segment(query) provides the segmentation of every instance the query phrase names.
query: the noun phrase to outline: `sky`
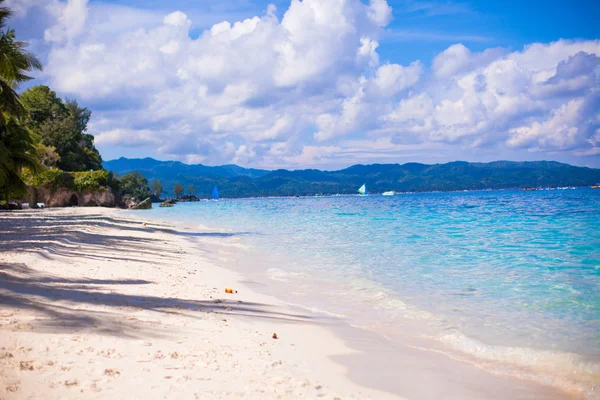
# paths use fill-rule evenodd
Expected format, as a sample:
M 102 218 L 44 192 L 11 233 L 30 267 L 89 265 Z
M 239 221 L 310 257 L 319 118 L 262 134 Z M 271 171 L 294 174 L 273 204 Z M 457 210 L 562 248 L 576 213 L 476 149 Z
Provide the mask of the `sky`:
M 600 4 L 596 1 L 527 1 L 297 0 L 289 1 L 229 0 L 4 0 L 15 13 L 8 25 L 16 30 L 18 39 L 30 42 L 29 50 L 40 57 L 45 67 L 30 84 L 47 84 L 63 98 L 73 98 L 93 111 L 88 130 L 105 160 L 121 157 L 146 157 L 212 165 L 233 163 L 247 167 L 300 169 L 305 168 L 336 169 L 354 164 L 383 163 L 515 160 L 554 160 L 582 166 L 600 167 L 600 24 Z

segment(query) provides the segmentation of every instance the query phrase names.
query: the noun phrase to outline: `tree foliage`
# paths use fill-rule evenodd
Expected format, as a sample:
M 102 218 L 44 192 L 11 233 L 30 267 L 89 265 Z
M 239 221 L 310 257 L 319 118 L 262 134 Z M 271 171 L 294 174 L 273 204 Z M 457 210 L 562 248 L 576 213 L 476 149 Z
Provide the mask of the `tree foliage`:
M 84 190 L 93 192 L 98 191 L 107 190 L 107 186 L 111 185 L 113 178 L 112 173 L 105 170 L 88 171 L 78 172 L 65 172 L 59 169 L 53 168 L 47 168 L 35 174 L 31 174 L 26 170 L 23 175 L 24 179 L 28 186 L 38 187 L 47 183 L 52 189 L 65 188 L 79 192 Z
M 34 172 L 38 170 L 38 165 L 34 141 L 29 131 L 18 123 L 13 117 L 9 117 L 5 124 L 0 126 L 0 188 L 4 194 L 7 202 L 11 196 L 16 197 L 20 197 L 25 193 L 26 185 L 22 178 L 21 174 L 22 168 L 28 168 Z
M 19 196 L 24 192 L 26 187 L 21 175 L 22 169 L 27 167 L 33 171 L 37 171 L 38 165 L 36 155 L 35 138 L 25 127 L 20 124 L 26 113 L 16 91 L 21 83 L 33 79 L 28 75 L 32 70 L 41 70 L 41 64 L 38 59 L 26 50 L 27 43 L 16 40 L 15 33 L 13 29 L 5 29 L 7 20 L 13 13 L 7 8 L 2 6 L 4 0 L 0 0 L 0 139 L 0 188 L 4 193 L 7 203 L 10 195 Z
M 149 185 L 148 187 L 148 180 L 141 174 L 136 171 L 133 172 L 122 176 L 118 179 L 120 196 L 123 201 L 131 199 L 137 202 L 141 201 L 151 196 Z
M 163 189 L 162 184 L 159 180 L 155 179 L 152 182 L 152 193 L 153 193 L 155 197 L 159 198 L 162 193 L 163 193 Z
M 178 198 L 180 197 L 184 190 L 183 186 L 180 184 L 175 184 L 173 188 L 174 195 Z
M 94 139 L 93 135 L 86 133 L 88 123 L 91 117 L 91 112 L 88 108 L 82 107 L 74 100 L 67 100 L 63 102 L 48 86 L 35 86 L 25 91 L 21 96 L 22 102 L 29 114 L 25 124 L 41 139 L 41 143 L 45 146 L 52 147 L 59 157 L 56 166 L 61 169 L 68 171 L 82 171 L 102 169 L 102 159 L 94 144 Z

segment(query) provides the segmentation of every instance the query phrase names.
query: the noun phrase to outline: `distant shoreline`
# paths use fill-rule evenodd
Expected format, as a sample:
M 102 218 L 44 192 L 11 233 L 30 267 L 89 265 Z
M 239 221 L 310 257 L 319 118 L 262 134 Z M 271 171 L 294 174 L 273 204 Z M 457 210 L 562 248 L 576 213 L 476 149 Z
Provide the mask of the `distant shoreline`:
M 573 190 L 592 189 L 591 186 L 579 186 L 577 187 L 548 187 L 531 189 L 521 188 L 493 189 L 454 190 L 442 191 L 425 191 L 403 192 L 395 192 L 394 196 L 397 195 L 420 194 L 445 193 L 485 192 L 496 191 L 515 191 L 519 192 L 524 191 L 536 191 L 540 192 L 544 191 Z M 366 195 L 355 194 L 353 193 L 337 194 L 299 195 L 264 196 L 234 197 L 222 197 L 218 200 L 249 199 L 282 198 L 295 198 L 344 197 L 358 197 L 381 196 L 383 192 L 379 193 L 370 193 Z M 206 201 L 213 201 L 213 199 L 207 198 L 199 198 L 199 200 L 181 200 L 174 198 L 179 203 L 192 203 Z M 161 203 L 165 199 L 152 201 L 152 204 Z
M 213 188 L 217 186 L 220 197 L 224 198 L 312 196 L 316 195 L 353 194 L 365 183 L 368 193 L 382 193 L 386 191 L 409 192 L 423 192 L 477 190 L 519 190 L 527 188 L 550 187 L 583 187 L 597 185 L 600 181 L 600 169 L 582 167 L 551 161 L 532 161 L 528 162 L 498 161 L 486 163 L 474 163 L 459 161 L 442 164 L 422 164 L 418 163 L 354 165 L 344 169 L 330 171 L 317 169 L 277 170 L 264 170 L 240 167 L 236 165 L 208 166 L 200 164 L 186 164 L 176 161 L 161 161 L 149 158 L 141 159 L 120 158 L 102 163 L 105 169 L 121 175 L 137 171 L 150 181 L 158 180 L 169 196 L 173 194 L 174 185 L 191 186 L 195 189 L 189 193 L 201 198 L 210 198 Z

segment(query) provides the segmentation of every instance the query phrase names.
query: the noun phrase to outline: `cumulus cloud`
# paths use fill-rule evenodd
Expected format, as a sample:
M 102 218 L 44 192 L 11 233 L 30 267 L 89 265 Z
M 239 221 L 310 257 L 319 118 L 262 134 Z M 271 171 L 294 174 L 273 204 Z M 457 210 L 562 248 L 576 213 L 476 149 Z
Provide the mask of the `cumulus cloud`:
M 105 130 L 95 136 L 95 141 L 96 145 L 113 145 L 117 144 L 122 146 L 131 147 L 139 147 L 147 145 L 152 145 L 157 143 L 156 133 L 148 129 L 143 129 L 139 130 L 129 129 L 116 128 Z
M 396 64 L 386 64 L 379 67 L 371 78 L 360 77 L 357 82 L 355 92 L 343 100 L 337 113 L 324 113 L 319 115 L 316 120 L 318 130 L 315 134 L 315 140 L 324 141 L 340 136 L 371 128 L 376 124 L 376 120 L 379 112 L 389 106 L 391 98 L 417 83 L 422 72 L 422 67 L 419 62 L 415 62 L 406 67 Z
M 517 52 L 495 47 L 476 53 L 459 42 L 439 53 L 428 66 L 418 60 L 402 65 L 382 60 L 378 51 L 384 30 L 394 16 L 387 0 L 293 0 L 279 19 L 272 4 L 260 15 L 238 21 L 222 21 L 191 37 L 192 19 L 179 10 L 157 18 L 127 9 L 128 21 L 117 19 L 103 7 L 90 7 L 86 0 L 46 1 L 43 6 L 56 22 L 44 34 L 50 48 L 45 72 L 49 85 L 62 94 L 79 97 L 82 103 L 111 108 L 109 113 L 95 113 L 90 131 L 96 135 L 98 145 L 151 148 L 156 156 L 215 163 L 235 162 L 247 165 L 282 166 L 338 165 L 338 161 L 352 162 L 352 158 L 391 159 L 416 151 L 436 149 L 492 148 L 586 155 L 596 154 L 599 142 L 600 41 L 558 41 L 550 43 L 534 43 Z M 362 153 L 355 145 L 366 146 Z
M 55 2 L 50 3 L 46 6 L 50 14 L 54 16 L 57 23 L 53 26 L 45 31 L 44 36 L 44 40 L 51 42 L 62 42 L 70 40 L 82 32 L 87 16 L 87 0 L 68 0 L 67 3 Z
M 440 54 L 433 62 L 431 80 L 420 93 L 415 93 L 400 101 L 394 110 L 383 117 L 387 130 L 401 132 L 397 135 L 416 135 L 425 141 L 461 142 L 470 145 L 500 144 L 510 147 L 526 147 L 531 150 L 552 152 L 590 146 L 590 139 L 597 128 L 599 114 L 598 99 L 600 88 L 600 41 L 569 42 L 563 40 L 546 45 L 535 44 L 527 47 L 522 51 L 504 54 L 498 52 L 494 58 L 489 52 L 472 53 L 463 46 L 452 46 Z M 540 58 L 554 62 L 540 62 Z

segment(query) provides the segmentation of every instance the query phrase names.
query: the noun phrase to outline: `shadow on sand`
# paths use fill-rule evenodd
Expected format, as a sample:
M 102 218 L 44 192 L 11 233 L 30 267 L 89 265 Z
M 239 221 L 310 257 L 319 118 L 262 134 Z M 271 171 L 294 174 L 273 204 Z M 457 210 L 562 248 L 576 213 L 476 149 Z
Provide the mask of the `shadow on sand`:
M 144 310 L 165 314 L 181 314 L 191 318 L 206 318 L 205 312 L 265 319 L 276 319 L 292 323 L 305 322 L 313 318 L 305 315 L 282 312 L 270 305 L 217 299 L 211 300 L 200 300 L 119 293 L 119 287 L 123 285 L 153 286 L 154 282 L 142 279 L 73 279 L 57 276 L 48 276 L 22 263 L 0 262 L 0 309 L 6 318 L 10 310 L 33 310 L 37 317 L 32 323 L 33 329 L 42 332 L 71 332 L 86 331 L 98 334 L 125 337 L 150 337 L 159 334 L 150 326 L 146 329 L 141 329 L 139 324 L 128 323 L 128 319 L 134 319 L 135 313 Z M 0 254 L 7 252 L 32 252 L 47 259 L 54 259 L 58 256 L 72 257 L 78 260 L 93 259 L 145 262 L 151 259 L 154 266 L 160 268 L 164 261 L 178 253 L 172 246 L 165 246 L 165 238 L 144 238 L 127 236 L 127 231 L 159 232 L 192 236 L 200 234 L 180 233 L 168 227 L 154 224 L 142 227 L 139 222 L 111 218 L 101 215 L 72 216 L 68 215 L 46 215 L 12 213 L 0 218 Z M 119 230 L 119 236 L 106 235 L 96 231 L 98 227 L 108 227 Z M 88 306 L 103 306 L 102 311 L 90 310 Z M 110 249 L 110 256 L 101 255 Z

